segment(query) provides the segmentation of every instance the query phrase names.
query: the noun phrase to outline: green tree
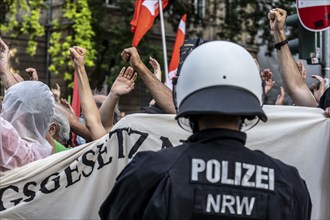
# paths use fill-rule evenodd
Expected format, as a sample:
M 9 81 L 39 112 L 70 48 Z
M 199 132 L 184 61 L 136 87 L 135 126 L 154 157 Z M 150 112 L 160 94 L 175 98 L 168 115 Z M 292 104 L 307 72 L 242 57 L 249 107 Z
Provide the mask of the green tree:
M 36 39 L 44 35 L 44 30 L 45 32 L 44 26 L 40 24 L 39 20 L 40 20 L 41 11 L 43 6 L 43 1 L 41 0 L 30 1 L 22 0 L 3 0 L 2 7 L 8 12 L 3 14 L 2 21 L 0 25 L 0 31 L 4 33 L 10 33 L 11 37 L 16 37 L 21 34 L 25 34 L 29 36 L 27 51 L 29 54 L 34 55 L 36 52 L 37 44 Z
M 71 67 L 71 63 L 68 58 L 69 54 L 68 49 L 73 46 L 80 46 L 84 48 L 88 51 L 85 58 L 85 64 L 88 68 L 94 66 L 94 62 L 96 58 L 96 53 L 94 39 L 95 34 L 92 25 L 92 15 L 90 10 L 89 5 L 87 0 L 77 0 L 73 1 L 69 0 L 64 0 L 64 4 L 62 5 L 62 9 L 63 17 L 52 22 L 53 30 L 50 39 L 50 47 L 48 51 L 52 58 L 52 63 L 49 68 L 50 72 L 57 74 L 61 70 L 65 70 L 69 69 L 72 71 L 64 71 L 64 79 L 71 81 L 73 76 L 72 69 L 66 67 Z M 63 30 L 69 30 L 69 33 L 65 34 Z
M 73 71 L 70 62 L 68 49 L 74 45 L 78 45 L 87 49 L 88 52 L 85 63 L 89 69 L 92 87 L 96 87 L 100 88 L 104 80 L 108 75 L 108 82 L 112 83 L 117 76 L 122 66 L 128 65 L 121 60 L 120 54 L 123 49 L 130 46 L 133 35 L 130 31 L 129 23 L 133 14 L 134 2 L 129 0 L 120 2 L 117 9 L 111 10 L 104 5 L 104 0 L 63 0 L 60 5 L 62 16 L 53 20 L 50 24 L 40 19 L 41 12 L 46 10 L 54 6 L 43 0 L 5 0 L 0 3 L 1 9 L 1 18 L 0 32 L 16 37 L 23 34 L 29 37 L 27 52 L 31 56 L 35 55 L 37 47 L 37 38 L 46 35 L 45 27 L 50 29 L 50 45 L 48 52 L 51 57 L 51 64 L 49 67 L 51 74 L 64 73 L 65 80 L 72 82 Z M 147 34 L 140 43 L 138 48 L 144 61 L 148 60 L 148 55 L 153 55 L 162 65 L 161 52 L 161 48 L 149 43 L 150 34 Z M 109 11 L 118 15 L 119 16 L 112 16 Z
M 101 88 L 103 82 L 106 77 L 108 78 L 108 83 L 111 84 L 117 77 L 121 68 L 128 65 L 128 63 L 123 61 L 120 55 L 123 49 L 131 46 L 133 35 L 130 29 L 130 22 L 133 16 L 135 1 L 119 1 L 117 9 L 113 10 L 108 9 L 102 5 L 103 0 L 96 0 L 94 1 L 90 0 L 90 6 L 93 16 L 93 25 L 96 37 L 95 42 L 96 50 L 98 51 L 95 66 L 90 72 L 91 83 L 93 88 Z M 158 60 L 161 66 L 163 66 L 162 51 L 161 46 L 151 43 L 151 35 L 149 31 L 143 38 L 139 44 L 138 47 L 142 60 L 147 63 L 149 56 L 152 56 Z M 113 13 L 118 14 L 114 17 Z
M 62 9 L 63 17 L 55 20 L 51 24 L 50 46 L 48 51 L 52 58 L 52 63 L 49 67 L 50 72 L 56 75 L 60 71 L 64 71 L 64 76 L 66 80 L 72 80 L 72 71 L 67 71 L 70 64 L 68 50 L 70 46 L 78 45 L 87 49 L 88 51 L 85 62 L 86 66 L 90 67 L 94 65 L 96 51 L 94 47 L 94 32 L 91 25 L 92 19 L 91 13 L 88 4 L 88 0 L 64 0 L 62 4 Z M 23 34 L 29 37 L 27 52 L 31 56 L 35 55 L 38 44 L 36 39 L 45 35 L 45 26 L 48 25 L 45 21 L 41 21 L 40 17 L 43 10 L 46 10 L 50 7 L 54 7 L 41 0 L 4 0 L 3 4 L 6 9 L 6 16 L 2 18 L 0 29 L 1 32 L 16 37 Z M 67 29 L 67 33 L 63 32 Z
M 187 37 L 202 37 L 203 32 L 199 33 L 194 32 L 194 27 L 204 27 L 208 25 L 213 25 L 218 18 L 220 22 L 219 30 L 217 34 L 220 39 L 238 43 L 242 43 L 242 33 L 247 34 L 250 36 L 248 41 L 244 43 L 253 46 L 258 46 L 261 44 L 265 44 L 269 45 L 269 52 L 272 48 L 272 36 L 270 35 L 267 14 L 270 9 L 276 7 L 281 7 L 288 11 L 288 15 L 295 13 L 295 1 L 280 0 L 276 1 L 270 0 L 257 1 L 245 0 L 237 0 L 205 1 L 212 6 L 210 7 L 206 7 L 205 18 L 201 18 L 195 12 L 194 4 L 192 4 L 190 0 L 181 0 L 171 6 L 171 15 L 169 19 L 175 31 L 182 14 L 186 13 L 188 14 L 187 21 Z M 217 10 L 221 9 L 223 16 L 217 17 Z
M 73 73 L 67 51 L 70 46 L 78 45 L 87 49 L 88 53 L 86 60 L 86 65 L 89 69 L 92 87 L 101 87 L 106 76 L 110 84 L 115 79 L 121 67 L 127 65 L 121 59 L 120 54 L 123 49 L 130 46 L 133 35 L 130 31 L 129 23 L 133 14 L 134 0 L 119 1 L 117 10 L 110 10 L 104 6 L 104 0 L 63 0 L 61 5 L 62 17 L 53 20 L 50 26 L 40 20 L 41 12 L 53 6 L 42 0 L 3 0 L 0 4 L 1 18 L 0 29 L 1 33 L 9 34 L 15 37 L 24 34 L 29 37 L 27 52 L 33 56 L 38 45 L 36 39 L 45 35 L 45 27 L 50 29 L 51 33 L 50 40 L 50 47 L 48 51 L 51 56 L 51 64 L 49 68 L 52 74 L 63 73 L 66 80 L 71 81 Z M 267 13 L 270 8 L 279 6 L 292 13 L 294 2 L 282 0 L 275 1 L 267 0 L 262 1 L 228 0 L 208 2 L 213 7 L 206 7 L 206 18 L 201 18 L 195 12 L 194 4 L 189 0 L 175 0 L 164 12 L 169 13 L 168 20 L 172 25 L 175 32 L 182 14 L 187 13 L 187 30 L 186 37 L 201 37 L 203 33 L 197 33 L 194 27 L 204 27 L 210 24 L 216 19 L 223 19 L 218 34 L 219 38 L 240 43 L 242 33 L 250 34 L 250 39 L 247 43 L 251 45 L 256 45 L 256 37 L 262 30 L 262 43 L 271 45 L 272 40 L 269 33 Z M 142 59 L 147 62 L 149 54 L 153 56 L 163 65 L 161 46 L 151 43 L 150 34 L 147 34 L 138 46 Z M 225 16 L 221 18 L 216 18 L 216 9 L 225 2 L 224 12 Z
M 222 39 L 229 40 L 235 42 L 240 43 L 242 39 L 242 33 L 247 33 L 250 37 L 247 43 L 249 45 L 253 45 L 257 46 L 261 44 L 268 44 L 269 52 L 272 50 L 272 46 L 273 38 L 270 33 L 269 28 L 269 22 L 267 16 L 269 10 L 273 8 L 280 7 L 287 10 L 288 14 L 294 13 L 295 7 L 295 1 L 280 0 L 276 1 L 271 0 L 255 1 L 233 0 L 226 0 L 225 15 L 223 22 L 220 27 L 221 31 L 217 35 Z M 269 56 L 272 53 L 268 53 Z

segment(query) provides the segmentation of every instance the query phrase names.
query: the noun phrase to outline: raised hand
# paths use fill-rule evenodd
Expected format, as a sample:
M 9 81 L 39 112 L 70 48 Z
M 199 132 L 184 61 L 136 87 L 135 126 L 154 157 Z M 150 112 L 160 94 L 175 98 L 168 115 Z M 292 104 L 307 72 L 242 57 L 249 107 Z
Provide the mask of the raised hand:
M 307 76 L 307 72 L 305 67 L 302 61 L 296 61 L 296 64 L 300 73 L 301 73 L 302 79 L 303 77 L 304 82 L 306 82 Z
M 317 102 L 319 103 L 321 97 L 325 91 L 326 89 L 325 83 L 325 79 L 318 75 L 312 75 L 312 78 L 317 79 L 319 82 L 319 88 L 314 82 L 312 85 L 313 94 Z
M 60 101 L 61 94 L 61 90 L 60 86 L 56 83 L 56 89 L 51 89 L 52 92 L 54 96 L 56 102 L 60 102 L 61 100 Z
M 9 72 L 10 72 L 9 63 L 9 49 L 7 45 L 5 43 L 0 36 L 0 74 L 5 74 Z
M 264 71 L 260 73 L 262 80 L 264 80 L 265 84 L 264 91 L 265 89 L 265 94 L 267 95 L 272 89 L 275 83 L 276 82 L 272 80 L 272 73 L 269 69 L 265 69 Z
M 61 98 L 60 100 L 60 104 L 69 112 L 74 115 L 75 115 L 75 113 L 72 107 L 66 99 Z
M 111 88 L 111 92 L 113 95 L 120 96 L 126 94 L 130 92 L 134 89 L 135 81 L 137 77 L 137 73 L 135 72 L 134 74 L 134 70 L 132 67 L 128 67 L 128 68 L 123 67 L 120 72 L 117 78 L 113 84 Z
M 73 46 L 75 47 L 69 48 L 70 53 L 70 57 L 72 61 L 73 67 L 75 68 L 79 67 L 84 66 L 84 58 L 86 53 L 86 49 L 82 48 L 78 46 Z
M 29 74 L 30 78 L 30 80 L 38 81 L 38 75 L 36 69 L 32 68 L 28 68 L 24 70 Z
M 132 48 L 127 48 L 122 51 L 121 55 L 123 60 L 124 60 L 130 63 L 130 66 L 134 68 L 134 69 L 138 67 L 139 65 L 143 64 L 141 60 L 140 56 L 136 48 L 134 47 L 130 47 Z
M 0 36 L 0 78 L 3 83 L 5 89 L 7 89 L 18 82 L 16 78 L 14 76 L 10 71 L 9 60 L 9 49 L 7 45 L 5 43 Z
M 154 71 L 154 74 L 158 79 L 159 80 L 161 81 L 161 78 L 162 74 L 160 65 L 157 60 L 151 57 L 149 57 L 149 63 L 152 67 Z
M 274 31 L 280 31 L 284 30 L 285 21 L 286 19 L 287 13 L 285 10 L 278 8 L 273 8 L 275 9 L 271 9 L 268 14 L 268 18 L 270 23 L 271 30 Z

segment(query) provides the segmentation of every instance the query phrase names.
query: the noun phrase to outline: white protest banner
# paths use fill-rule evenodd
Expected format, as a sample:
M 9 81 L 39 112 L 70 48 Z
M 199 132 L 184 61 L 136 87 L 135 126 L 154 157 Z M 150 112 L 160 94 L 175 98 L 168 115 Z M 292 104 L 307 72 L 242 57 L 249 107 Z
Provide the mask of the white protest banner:
M 97 141 L 46 158 L 1 174 L 0 191 L 0 219 L 99 219 L 98 212 L 101 204 L 108 195 L 114 185 L 116 177 L 137 151 L 146 150 L 157 150 L 178 145 L 191 134 L 178 127 L 173 115 L 159 115 L 136 114 L 127 116 L 116 124 L 112 132 Z M 261 122 L 251 130 L 247 131 L 248 137 L 247 146 L 253 149 L 259 149 L 287 163 L 297 167 L 301 175 L 305 179 L 311 195 L 313 206 L 312 219 L 330 219 L 329 209 L 330 203 L 330 119 L 325 117 L 322 109 L 284 106 L 265 106 L 264 108 L 270 120 L 266 123 Z

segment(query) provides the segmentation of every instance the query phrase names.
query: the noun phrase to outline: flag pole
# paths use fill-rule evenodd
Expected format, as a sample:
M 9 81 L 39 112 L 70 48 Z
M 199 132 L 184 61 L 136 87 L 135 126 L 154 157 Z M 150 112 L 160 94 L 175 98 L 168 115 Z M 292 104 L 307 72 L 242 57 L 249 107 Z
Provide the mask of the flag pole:
M 161 25 L 162 42 L 163 48 L 164 62 L 165 78 L 167 84 L 168 78 L 168 66 L 167 57 L 166 40 L 165 31 L 164 22 L 163 11 L 162 4 L 162 0 L 158 0 L 159 4 L 160 19 Z

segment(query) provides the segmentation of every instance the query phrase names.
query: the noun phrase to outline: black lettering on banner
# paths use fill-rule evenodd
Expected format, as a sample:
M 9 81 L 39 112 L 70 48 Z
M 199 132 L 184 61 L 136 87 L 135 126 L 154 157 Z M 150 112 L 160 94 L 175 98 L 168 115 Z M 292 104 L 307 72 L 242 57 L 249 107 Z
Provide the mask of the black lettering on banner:
M 148 133 L 141 132 L 136 130 L 130 129 L 128 131 L 128 135 L 135 134 L 139 134 L 140 136 L 136 142 L 132 147 L 129 153 L 128 158 L 132 158 L 132 157 L 138 150 L 140 146 L 141 146 L 148 136 Z
M 169 141 L 169 138 L 162 136 L 160 138 L 161 142 L 162 140 L 162 145 L 161 149 L 173 147 L 172 143 Z
M 9 189 L 11 189 L 16 192 L 18 193 L 19 191 L 18 187 L 11 185 L 8 186 L 0 189 L 0 211 L 6 210 L 5 206 L 4 208 L 4 203 L 2 199 L 5 191 Z M 13 205 L 15 206 L 23 199 L 21 198 L 19 198 L 17 199 L 9 201 L 15 204 Z
M 123 152 L 123 133 L 122 135 L 123 130 L 128 130 L 128 128 L 124 128 L 122 129 L 117 129 L 109 133 L 109 139 L 111 139 L 111 136 L 115 133 L 117 134 L 118 144 L 118 159 L 126 157 L 125 156 Z
M 132 157 L 137 151 L 141 146 L 148 136 L 148 133 L 141 132 L 127 127 L 128 128 L 125 128 L 117 129 L 109 133 L 109 138 L 115 133 L 117 134 L 118 144 L 118 159 L 123 158 L 125 157 L 124 152 L 124 148 L 123 144 L 124 140 L 123 135 L 123 131 L 126 131 L 128 135 L 135 134 L 139 134 L 140 136 L 136 143 L 133 145 L 129 153 L 128 158 L 132 158 Z
M 46 194 L 52 193 L 53 192 L 59 188 L 60 186 L 59 179 L 61 178 L 57 175 L 59 175 L 59 173 L 54 173 L 50 175 L 41 182 L 40 187 L 40 191 Z M 46 188 L 46 186 L 49 182 L 50 177 L 53 177 L 51 176 L 55 176 L 55 178 L 51 180 L 54 182 L 54 187 L 55 188 L 51 189 Z
M 10 207 L 15 206 L 22 202 L 30 202 L 37 198 L 37 190 L 45 194 L 53 193 L 65 184 L 61 184 L 60 179 L 64 172 L 67 183 L 66 188 L 78 182 L 82 179 L 81 176 L 88 177 L 93 174 L 96 163 L 98 163 L 97 171 L 112 162 L 112 156 L 108 155 L 108 150 L 107 141 L 112 138 L 113 133 L 117 135 L 118 145 L 118 159 L 125 158 L 125 147 L 129 148 L 128 158 L 132 158 L 133 156 L 146 140 L 149 134 L 148 133 L 139 131 L 127 127 L 125 128 L 118 129 L 109 133 L 109 138 L 102 144 L 95 146 L 91 149 L 83 153 L 80 158 L 73 162 L 63 170 L 56 172 L 37 182 L 33 181 L 27 182 L 20 188 L 16 186 L 12 185 L 0 189 L 0 211 L 8 209 L 6 207 L 10 202 Z M 124 131 L 126 131 L 128 135 L 137 135 L 138 138 L 132 146 L 124 146 Z M 160 139 L 162 142 L 162 148 L 174 147 L 173 146 L 169 138 L 161 136 Z M 82 163 L 86 167 L 81 171 Z M 22 193 L 22 198 L 19 198 L 19 193 Z M 6 203 L 2 200 L 6 197 Z M 15 192 L 17 194 L 15 199 Z M 8 200 L 13 197 L 14 199 Z M 98 149 L 98 152 L 95 150 Z
M 29 185 L 37 186 L 37 183 L 32 181 L 27 183 L 24 186 L 23 191 L 24 195 L 28 197 L 28 198 L 22 201 L 27 202 L 34 200 L 33 199 L 35 198 L 36 192 L 32 190 L 29 189 Z
M 97 169 L 99 170 L 100 169 L 106 165 L 112 162 L 112 157 L 110 156 L 108 161 L 106 162 L 104 162 L 102 155 L 103 153 L 107 154 L 107 148 L 105 144 L 100 144 L 102 145 L 98 145 L 97 148 L 99 149 L 99 153 L 97 157 L 97 158 L 99 165 Z M 104 147 L 104 148 L 103 152 L 102 149 L 101 151 L 102 147 Z
M 67 178 L 67 183 L 66 188 L 70 186 L 79 181 L 80 181 L 81 177 L 81 175 L 80 173 L 78 177 L 74 182 L 72 173 L 75 172 L 79 173 L 77 164 L 76 163 L 72 163 L 76 166 L 75 167 L 73 170 L 71 167 L 71 165 L 70 165 L 66 168 L 64 170 L 65 173 Z
M 87 174 L 86 174 L 83 169 L 82 173 L 84 177 L 86 177 L 90 176 L 92 174 L 94 167 L 95 163 L 96 162 L 92 160 L 88 160 L 87 156 L 90 152 L 94 157 L 95 153 L 93 150 L 90 150 L 86 152 L 82 155 L 82 163 L 87 166 L 90 167 L 91 167 L 91 171 Z

